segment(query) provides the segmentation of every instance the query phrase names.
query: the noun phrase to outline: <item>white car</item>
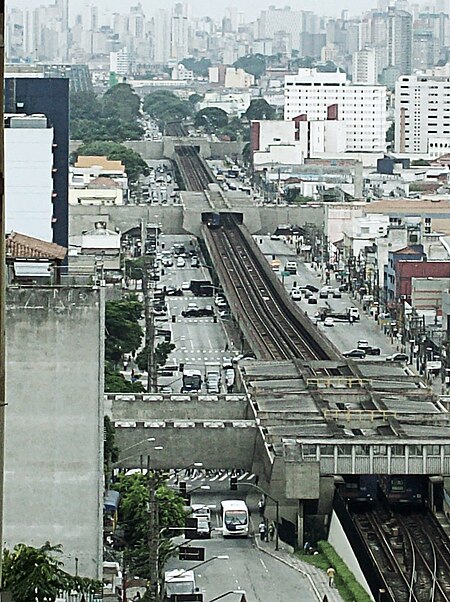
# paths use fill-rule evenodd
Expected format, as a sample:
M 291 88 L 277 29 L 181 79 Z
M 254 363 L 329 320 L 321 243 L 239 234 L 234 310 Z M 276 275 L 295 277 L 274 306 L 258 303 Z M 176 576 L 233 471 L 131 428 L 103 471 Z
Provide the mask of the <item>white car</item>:
M 334 325 L 334 319 L 331 317 L 326 317 L 324 321 L 324 326 L 327 327 L 333 327 Z
M 185 258 L 180 256 L 177 259 L 177 267 L 185 267 L 186 263 Z
M 293 288 L 291 291 L 291 298 L 296 301 L 301 300 L 302 298 L 301 292 L 299 289 Z
M 182 283 L 181 288 L 183 290 L 190 290 L 190 287 L 191 285 L 189 281 L 186 281 Z

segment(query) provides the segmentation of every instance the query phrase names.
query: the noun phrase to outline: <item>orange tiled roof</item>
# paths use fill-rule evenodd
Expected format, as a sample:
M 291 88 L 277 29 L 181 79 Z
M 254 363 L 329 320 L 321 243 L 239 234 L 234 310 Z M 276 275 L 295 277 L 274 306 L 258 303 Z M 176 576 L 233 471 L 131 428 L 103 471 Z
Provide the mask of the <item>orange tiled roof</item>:
M 55 243 L 45 241 L 15 232 L 11 232 L 6 238 L 6 251 L 7 257 L 15 259 L 24 258 L 34 258 L 63 260 L 67 253 L 67 249 Z

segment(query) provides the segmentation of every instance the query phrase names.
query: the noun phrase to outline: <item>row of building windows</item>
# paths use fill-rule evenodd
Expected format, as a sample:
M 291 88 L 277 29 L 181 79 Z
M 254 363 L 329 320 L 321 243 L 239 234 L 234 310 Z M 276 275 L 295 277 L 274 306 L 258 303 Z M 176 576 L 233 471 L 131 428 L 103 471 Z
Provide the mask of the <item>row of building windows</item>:
M 398 457 L 405 457 L 406 453 L 406 446 L 402 444 L 384 445 L 373 445 L 373 446 L 361 444 L 355 445 L 339 444 L 337 447 L 338 456 L 351 456 L 354 447 L 356 455 L 364 455 L 369 456 L 371 447 L 372 447 L 374 456 L 387 456 L 389 446 L 391 451 L 391 456 Z M 409 457 L 419 457 L 423 456 L 425 451 L 427 456 L 431 456 L 440 457 L 442 450 L 445 456 L 450 455 L 450 445 L 427 444 L 425 445 L 408 445 Z M 320 456 L 334 456 L 334 450 L 336 446 L 331 444 L 324 445 L 308 444 L 302 444 L 303 457 L 310 456 L 315 457 L 317 453 L 317 447 L 320 447 Z

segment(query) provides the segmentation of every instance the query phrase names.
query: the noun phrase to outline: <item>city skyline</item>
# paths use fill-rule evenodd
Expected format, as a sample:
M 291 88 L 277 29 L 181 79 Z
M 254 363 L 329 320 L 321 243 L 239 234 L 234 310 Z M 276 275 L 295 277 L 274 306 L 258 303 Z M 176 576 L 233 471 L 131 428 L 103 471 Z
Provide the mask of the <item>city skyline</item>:
M 228 6 L 238 6 L 239 12 L 244 12 L 249 19 L 254 19 L 259 16 L 260 12 L 275 4 L 272 0 L 267 0 L 261 4 L 253 0 L 242 0 L 238 3 L 228 2 L 226 1 L 220 4 L 212 4 L 207 0 L 191 0 L 187 3 L 192 7 L 193 15 L 201 16 L 221 17 Z M 359 14 L 372 8 L 376 8 L 377 2 L 373 0 L 361 0 L 356 7 L 352 2 L 344 3 L 340 0 L 323 0 L 318 11 L 317 3 L 312 0 L 290 0 L 288 5 L 293 10 L 301 10 L 314 11 L 320 14 L 334 16 L 339 15 L 343 10 L 347 10 L 352 14 Z M 137 5 L 138 1 L 129 3 L 128 8 L 119 0 L 99 0 L 95 2 L 78 3 L 69 1 L 71 17 L 75 15 L 87 4 L 97 6 L 102 10 L 107 10 L 111 12 L 123 12 L 133 5 Z M 163 0 L 141 0 L 141 5 L 148 16 L 161 8 L 170 8 L 176 4 L 175 0 L 169 3 Z M 48 4 L 42 0 L 15 0 L 9 4 L 9 8 L 34 8 Z M 285 2 L 274 5 L 278 8 L 285 8 Z

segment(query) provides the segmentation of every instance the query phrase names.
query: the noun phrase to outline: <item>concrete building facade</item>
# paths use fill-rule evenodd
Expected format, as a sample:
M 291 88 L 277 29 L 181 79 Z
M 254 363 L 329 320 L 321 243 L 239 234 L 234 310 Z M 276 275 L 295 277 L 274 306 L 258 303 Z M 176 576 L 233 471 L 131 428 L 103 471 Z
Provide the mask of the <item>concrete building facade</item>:
M 102 558 L 103 462 L 103 399 L 104 309 L 103 290 L 84 287 L 10 287 L 7 292 L 6 342 L 8 351 L 7 362 L 7 402 L 5 436 L 5 481 L 4 540 L 9 549 L 21 541 L 36 547 L 48 542 L 64 545 L 62 560 L 66 570 L 74 575 L 78 564 L 78 574 L 101 579 Z
M 431 149 L 436 157 L 446 153 L 448 146 L 444 138 L 450 136 L 450 78 L 438 78 L 421 75 L 412 75 L 399 78 L 395 87 L 395 121 L 396 125 L 395 134 L 395 152 L 428 154 Z M 444 145 L 436 147 L 436 143 Z
M 322 73 L 314 69 L 299 69 L 298 75 L 289 75 L 285 77 L 285 120 L 290 121 L 301 115 L 305 114 L 308 120 L 327 120 L 330 105 L 336 105 L 339 117 L 346 125 L 346 146 L 348 151 L 355 152 L 367 152 L 371 153 L 384 152 L 386 145 L 386 89 L 382 86 L 351 85 L 347 80 L 345 73 L 338 72 L 332 73 Z
M 5 186 L 6 208 L 6 232 L 16 231 L 30 236 L 48 241 L 52 240 L 52 223 L 53 211 L 52 198 L 54 182 L 52 177 L 53 159 L 53 148 L 54 132 L 46 117 L 42 115 L 12 115 L 5 120 Z

